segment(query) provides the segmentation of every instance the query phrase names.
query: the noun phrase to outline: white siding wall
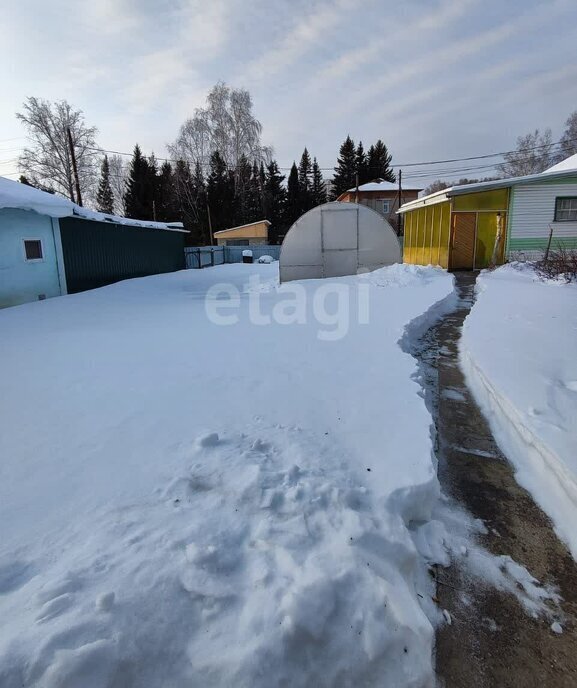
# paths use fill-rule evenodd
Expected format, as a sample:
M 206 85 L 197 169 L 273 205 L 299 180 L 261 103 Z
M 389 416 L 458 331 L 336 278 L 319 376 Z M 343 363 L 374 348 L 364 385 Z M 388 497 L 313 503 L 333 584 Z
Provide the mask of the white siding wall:
M 553 227 L 553 247 L 556 239 L 568 241 L 568 246 L 577 245 L 577 222 L 555 222 L 555 198 L 561 196 L 577 196 L 577 177 L 569 183 L 563 183 L 531 184 L 513 187 L 512 192 L 512 206 L 509 219 L 509 257 L 515 259 L 536 259 L 540 257 L 547 243 L 550 227 Z
M 571 183 L 517 186 L 513 190 L 513 207 L 510 219 L 511 238 L 547 238 L 549 234 L 549 226 L 553 226 L 554 236 L 565 237 L 577 237 L 577 222 L 554 222 L 555 204 L 556 197 L 563 196 L 577 196 L 577 182 Z

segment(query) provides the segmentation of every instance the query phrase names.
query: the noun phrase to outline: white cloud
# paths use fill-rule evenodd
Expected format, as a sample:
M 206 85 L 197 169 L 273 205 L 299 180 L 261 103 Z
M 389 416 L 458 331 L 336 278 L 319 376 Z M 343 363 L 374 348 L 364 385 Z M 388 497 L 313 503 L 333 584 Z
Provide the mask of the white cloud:
M 329 34 L 330 30 L 344 20 L 345 16 L 361 6 L 361 0 L 334 0 L 316 6 L 311 13 L 295 12 L 298 19 L 297 23 L 290 29 L 279 43 L 272 46 L 247 64 L 240 77 L 241 81 L 256 82 L 272 77 L 280 71 L 285 70 L 307 54 L 313 51 Z M 371 0 L 365 0 L 364 5 L 368 6 Z M 258 40 L 256 44 L 258 51 Z

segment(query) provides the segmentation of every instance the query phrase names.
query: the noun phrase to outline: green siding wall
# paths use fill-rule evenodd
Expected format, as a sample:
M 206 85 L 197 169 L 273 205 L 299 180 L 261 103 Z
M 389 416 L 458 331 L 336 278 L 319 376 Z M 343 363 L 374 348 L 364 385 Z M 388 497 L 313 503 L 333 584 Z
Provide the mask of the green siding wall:
M 124 225 L 71 218 L 61 218 L 60 223 L 62 244 L 68 293 L 75 293 L 113 283 L 125 279 L 175 271 L 185 268 L 184 245 L 184 233 L 172 231 L 134 227 Z
M 542 250 L 546 249 L 548 241 L 548 237 L 546 238 L 510 238 L 508 249 L 512 251 L 516 250 L 519 251 Z M 552 249 L 560 247 L 571 249 L 577 249 L 577 237 L 557 237 L 553 236 L 551 244 Z

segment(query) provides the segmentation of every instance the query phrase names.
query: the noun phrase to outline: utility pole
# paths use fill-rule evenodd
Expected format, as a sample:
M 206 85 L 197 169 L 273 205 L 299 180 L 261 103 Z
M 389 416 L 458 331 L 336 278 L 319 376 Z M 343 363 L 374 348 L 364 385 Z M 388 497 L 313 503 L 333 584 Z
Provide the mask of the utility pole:
M 156 221 L 156 205 L 155 200 L 152 201 L 153 217 L 153 221 Z
M 356 194 L 355 201 L 358 205 L 359 199 L 359 177 L 358 170 L 355 175 L 356 185 Z
M 398 192 L 397 211 L 401 207 L 402 201 L 402 170 L 399 169 L 398 178 Z M 401 227 L 402 219 L 401 215 L 397 213 L 397 235 L 401 237 Z
M 76 201 L 79 206 L 82 206 L 82 199 L 79 179 L 77 165 L 71 132 L 70 127 L 67 127 L 67 134 L 70 153 L 72 163 L 73 173 L 75 181 L 76 193 Z

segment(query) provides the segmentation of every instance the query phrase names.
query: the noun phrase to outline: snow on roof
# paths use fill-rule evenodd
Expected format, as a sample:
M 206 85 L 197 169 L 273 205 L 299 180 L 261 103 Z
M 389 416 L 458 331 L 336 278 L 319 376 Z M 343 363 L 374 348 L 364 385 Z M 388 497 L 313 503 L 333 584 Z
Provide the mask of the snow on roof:
M 398 191 L 398 183 L 395 183 L 387 181 L 373 181 L 359 186 L 359 191 L 369 192 L 384 191 Z M 424 188 L 421 186 L 415 186 L 402 184 L 402 190 L 409 190 L 420 191 Z M 348 189 L 346 193 L 353 193 L 357 190 L 355 186 L 354 188 Z
M 543 174 L 554 172 L 558 172 L 562 171 L 573 170 L 577 171 L 577 154 L 575 154 L 547 169 Z
M 10 208 L 35 211 L 40 214 L 44 214 L 56 218 L 72 215 L 74 204 L 67 199 L 55 194 L 50 194 L 32 187 L 0 176 L 0 208 Z
M 48 193 L 27 185 L 0 176 L 0 208 L 7 208 L 32 211 L 55 218 L 70 217 L 74 216 L 89 220 L 114 223 L 140 227 L 185 232 L 182 222 L 175 222 L 165 223 L 133 219 L 97 212 L 77 205 L 69 200 L 57 194 Z
M 252 222 L 226 229 L 213 232 L 214 236 L 234 231 L 248 227 L 256 225 L 263 224 L 263 223 L 267 225 L 267 227 L 271 225 L 271 222 L 265 219 L 260 220 Z

